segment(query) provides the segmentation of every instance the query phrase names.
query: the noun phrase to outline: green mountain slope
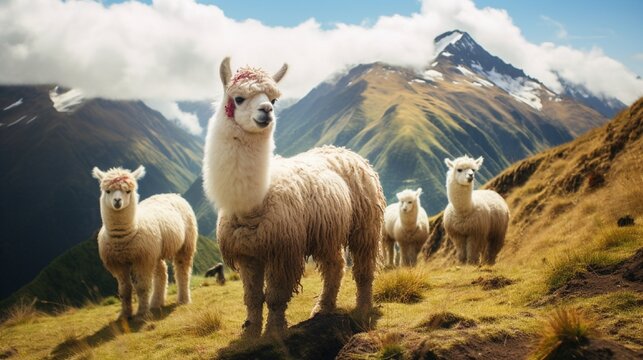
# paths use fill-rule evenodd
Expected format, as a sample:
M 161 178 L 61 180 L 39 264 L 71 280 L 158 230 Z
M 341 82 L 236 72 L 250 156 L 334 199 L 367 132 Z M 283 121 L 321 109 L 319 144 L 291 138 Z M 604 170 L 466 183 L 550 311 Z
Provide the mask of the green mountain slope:
M 96 301 L 107 296 L 117 296 L 117 282 L 104 267 L 99 257 L 96 233 L 90 238 L 73 247 L 52 261 L 46 268 L 41 271 L 35 279 L 0 303 L 0 308 L 5 309 L 22 300 L 29 302 L 34 298 L 38 299 L 36 303 L 39 309 L 50 310 L 68 306 L 81 306 L 90 301 Z M 194 260 L 193 274 L 203 275 L 208 268 L 221 261 L 218 245 L 212 240 L 203 236 L 199 236 L 197 246 L 197 253 Z
M 133 168 L 141 164 L 147 167 L 147 175 L 140 183 L 140 193 L 143 198 L 155 193 L 184 192 L 199 174 L 203 141 L 187 133 L 141 102 L 110 101 L 101 99 L 86 100 L 67 112 L 56 111 L 53 104 L 49 86 L 1 86 L 0 91 L 0 110 L 0 131 L 0 199 L 0 232 L 4 234 L 0 246 L 0 299 L 30 281 L 54 258 L 92 234 L 101 224 L 98 202 L 99 193 L 97 183 L 90 174 L 93 165 L 104 169 L 115 166 Z
M 424 190 L 423 205 L 431 213 L 435 213 L 446 206 L 443 158 L 466 154 L 485 157 L 485 165 L 481 172 L 482 181 L 490 178 L 514 162 L 558 144 L 571 140 L 579 134 L 606 121 L 598 112 L 569 99 L 560 98 L 534 79 L 489 54 L 465 34 L 461 38 L 469 41 L 458 48 L 459 42 L 449 45 L 423 73 L 379 63 L 357 66 L 335 82 L 321 84 L 297 103 L 279 114 L 276 137 L 277 151 L 280 155 L 289 156 L 323 144 L 332 144 L 349 147 L 369 159 L 379 173 L 387 198 L 393 201 L 395 193 L 402 189 L 421 186 Z M 519 85 L 518 90 L 513 91 L 510 87 Z M 500 76 L 497 71 L 505 71 Z

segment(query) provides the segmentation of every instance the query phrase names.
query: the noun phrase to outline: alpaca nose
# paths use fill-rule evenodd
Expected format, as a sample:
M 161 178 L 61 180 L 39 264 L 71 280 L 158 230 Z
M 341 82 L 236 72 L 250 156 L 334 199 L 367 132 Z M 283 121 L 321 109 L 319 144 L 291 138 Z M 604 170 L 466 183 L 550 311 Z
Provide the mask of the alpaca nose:
M 263 103 L 265 104 L 261 104 L 259 108 L 260 111 L 265 113 L 266 114 L 267 114 L 273 111 L 273 107 L 272 104 L 268 103 Z
M 114 206 L 117 210 L 118 209 L 120 208 L 122 204 L 121 203 L 121 199 L 115 199 L 114 202 Z

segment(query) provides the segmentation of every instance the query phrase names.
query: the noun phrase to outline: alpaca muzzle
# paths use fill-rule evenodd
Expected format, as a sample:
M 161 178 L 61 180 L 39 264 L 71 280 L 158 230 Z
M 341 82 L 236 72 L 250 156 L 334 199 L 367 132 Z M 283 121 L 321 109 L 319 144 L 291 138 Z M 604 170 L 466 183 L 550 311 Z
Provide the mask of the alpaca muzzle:
M 113 204 L 114 208 L 116 209 L 120 209 L 122 205 L 122 200 L 120 199 L 114 199 Z

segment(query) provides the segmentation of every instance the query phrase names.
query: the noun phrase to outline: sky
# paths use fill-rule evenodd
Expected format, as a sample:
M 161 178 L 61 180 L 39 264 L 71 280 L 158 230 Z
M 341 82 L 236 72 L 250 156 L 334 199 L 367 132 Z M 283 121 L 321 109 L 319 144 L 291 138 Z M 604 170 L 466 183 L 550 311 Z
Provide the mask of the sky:
M 233 68 L 248 64 L 276 71 L 284 61 L 291 66 L 281 85 L 285 97 L 300 98 L 321 82 L 358 64 L 379 61 L 420 69 L 435 56 L 432 39 L 443 32 L 458 28 L 467 32 L 487 50 L 536 78 L 555 91 L 561 90 L 556 73 L 572 82 L 583 85 L 598 95 L 616 97 L 628 104 L 643 95 L 643 81 L 636 75 L 643 75 L 643 25 L 637 16 L 643 13 L 643 0 L 598 0 L 533 1 L 497 0 L 391 0 L 306 2 L 300 1 L 165 0 L 133 1 L 111 0 L 0 0 L 0 84 L 55 83 L 82 90 L 86 95 L 118 99 L 141 99 L 170 118 L 176 119 L 194 134 L 201 131 L 195 116 L 181 111 L 176 104 L 177 100 L 217 99 L 222 93 L 217 67 L 224 56 L 231 56 Z

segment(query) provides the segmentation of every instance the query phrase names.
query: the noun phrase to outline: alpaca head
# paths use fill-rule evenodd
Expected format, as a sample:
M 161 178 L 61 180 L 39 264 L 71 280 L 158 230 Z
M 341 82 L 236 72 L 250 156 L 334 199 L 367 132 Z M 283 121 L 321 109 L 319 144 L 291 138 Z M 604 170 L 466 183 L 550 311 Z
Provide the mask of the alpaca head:
M 417 190 L 412 190 L 408 189 L 403 191 L 396 194 L 396 196 L 399 202 L 399 207 L 400 213 L 408 213 L 420 207 L 420 196 L 422 193 L 422 189 L 418 188 Z
M 449 169 L 447 175 L 447 182 L 454 180 L 456 183 L 465 186 L 472 186 L 475 178 L 475 174 L 479 169 L 483 162 L 483 156 L 476 159 L 471 158 L 465 155 L 454 160 L 444 159 L 445 163 Z
M 127 208 L 133 202 L 138 202 L 137 185 L 137 181 L 145 175 L 145 167 L 139 166 L 136 170 L 132 172 L 126 169 L 118 168 L 112 168 L 105 172 L 102 171 L 96 167 L 93 168 L 92 173 L 93 177 L 99 180 L 101 192 L 100 203 L 110 209 L 116 211 L 120 211 Z
M 282 79 L 289 67 L 285 63 L 280 70 L 272 76 L 262 69 L 247 67 L 239 68 L 233 77 L 230 67 L 230 58 L 225 58 L 222 62 L 220 68 L 220 74 L 224 89 L 223 103 L 225 107 L 225 114 L 228 119 L 237 123 L 245 132 L 254 133 L 272 132 L 275 117 L 273 106 L 281 94 L 276 84 Z

